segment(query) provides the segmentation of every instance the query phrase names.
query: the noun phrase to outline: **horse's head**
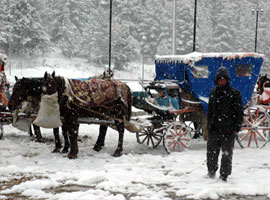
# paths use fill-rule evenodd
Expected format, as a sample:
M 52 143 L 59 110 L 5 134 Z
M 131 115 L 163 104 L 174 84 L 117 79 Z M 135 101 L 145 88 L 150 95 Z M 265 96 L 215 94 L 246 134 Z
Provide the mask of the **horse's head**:
M 54 93 L 58 92 L 62 89 L 61 86 L 63 81 L 62 81 L 61 77 L 57 76 L 55 76 L 55 72 L 54 71 L 51 75 L 46 72 L 45 73 L 43 79 L 42 89 L 43 93 L 43 94 L 47 94 L 50 95 Z
M 257 82 L 257 93 L 258 91 L 261 95 L 262 94 L 264 86 L 267 84 L 268 88 L 270 84 L 270 80 L 267 76 L 267 74 L 263 76 L 260 75 Z
M 13 88 L 13 91 L 11 96 L 10 97 L 8 104 L 8 109 L 12 111 L 16 109 L 20 106 L 22 102 L 26 100 L 28 95 L 28 88 L 26 84 L 26 80 L 25 78 L 19 79 L 15 76 L 16 83 L 15 84 Z
M 114 74 L 112 70 L 108 68 L 106 68 L 103 73 L 103 78 L 101 79 L 111 79 L 112 78 Z
M 41 93 L 41 85 L 42 83 L 40 78 L 24 78 L 19 79 L 15 76 L 16 83 L 14 85 L 12 94 L 10 97 L 8 105 L 10 111 L 11 110 L 12 111 L 19 108 L 21 105 L 23 101 L 28 101 L 33 98 L 40 99 Z

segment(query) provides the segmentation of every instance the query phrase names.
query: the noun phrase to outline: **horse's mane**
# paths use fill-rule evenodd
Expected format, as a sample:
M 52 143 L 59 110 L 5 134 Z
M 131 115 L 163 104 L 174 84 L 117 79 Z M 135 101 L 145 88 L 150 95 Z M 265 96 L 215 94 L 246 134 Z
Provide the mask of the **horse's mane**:
M 23 77 L 23 78 L 17 80 L 14 86 L 14 88 L 18 87 L 24 90 L 30 94 L 31 95 L 40 98 L 40 96 L 42 92 L 42 82 L 43 78 L 27 78 Z
M 22 78 L 17 80 L 16 83 L 18 82 L 19 83 L 23 85 L 23 86 L 27 86 L 31 84 L 34 84 L 34 86 L 38 85 L 42 83 L 43 78 L 30 78 L 24 77 Z

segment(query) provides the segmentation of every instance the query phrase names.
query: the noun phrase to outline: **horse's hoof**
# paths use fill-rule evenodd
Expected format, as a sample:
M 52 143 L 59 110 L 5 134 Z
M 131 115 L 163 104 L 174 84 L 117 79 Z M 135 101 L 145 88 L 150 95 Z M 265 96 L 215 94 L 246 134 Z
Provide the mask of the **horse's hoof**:
M 44 139 L 42 138 L 37 138 L 36 137 L 35 142 L 41 143 L 45 143 Z
M 200 138 L 200 135 L 197 133 L 195 133 L 192 139 L 196 139 Z
M 68 153 L 69 148 L 63 148 L 63 149 L 61 153 L 63 154 Z
M 115 157 L 120 157 L 122 154 L 122 152 L 118 151 L 117 151 L 112 155 Z
M 77 159 L 77 154 L 68 154 L 68 158 L 71 159 Z
M 97 145 L 95 145 L 93 149 L 98 152 L 103 148 L 103 146 Z
M 55 148 L 52 152 L 53 153 L 59 153 L 60 151 L 60 149 L 59 148 Z

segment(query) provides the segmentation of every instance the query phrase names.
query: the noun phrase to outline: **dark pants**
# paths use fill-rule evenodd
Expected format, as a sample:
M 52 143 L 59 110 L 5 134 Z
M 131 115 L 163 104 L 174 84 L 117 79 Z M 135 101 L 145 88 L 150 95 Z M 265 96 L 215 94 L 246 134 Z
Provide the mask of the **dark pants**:
M 210 131 L 208 136 L 207 149 L 207 162 L 208 172 L 213 173 L 217 172 L 218 166 L 218 159 L 220 151 L 221 150 L 222 150 L 222 154 L 220 171 L 220 175 L 226 177 L 231 174 L 232 170 L 232 159 L 233 151 L 234 147 L 235 135 L 234 133 L 229 133 L 223 132 L 223 133 L 216 131 Z

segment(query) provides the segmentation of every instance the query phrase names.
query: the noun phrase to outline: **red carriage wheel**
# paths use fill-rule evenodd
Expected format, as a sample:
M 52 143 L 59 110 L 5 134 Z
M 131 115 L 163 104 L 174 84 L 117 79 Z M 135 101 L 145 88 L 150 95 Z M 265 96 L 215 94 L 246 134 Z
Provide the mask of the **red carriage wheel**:
M 153 127 L 147 127 L 140 132 L 136 133 L 137 141 L 139 144 L 144 144 L 151 148 L 155 148 L 159 145 L 163 138 L 164 133 L 166 129 L 165 127 L 162 127 L 158 129 L 156 129 Z
M 163 144 L 165 149 L 168 153 L 173 152 L 179 152 L 189 148 L 191 143 L 191 129 L 184 124 L 180 122 L 172 122 L 167 129 L 166 133 L 164 136 L 163 140 Z
M 266 109 L 263 108 L 263 106 L 251 106 L 244 110 L 244 115 L 243 124 L 241 130 L 238 134 L 238 141 L 241 147 L 253 147 L 260 148 L 266 145 L 269 140 L 270 122 L 270 117 Z

